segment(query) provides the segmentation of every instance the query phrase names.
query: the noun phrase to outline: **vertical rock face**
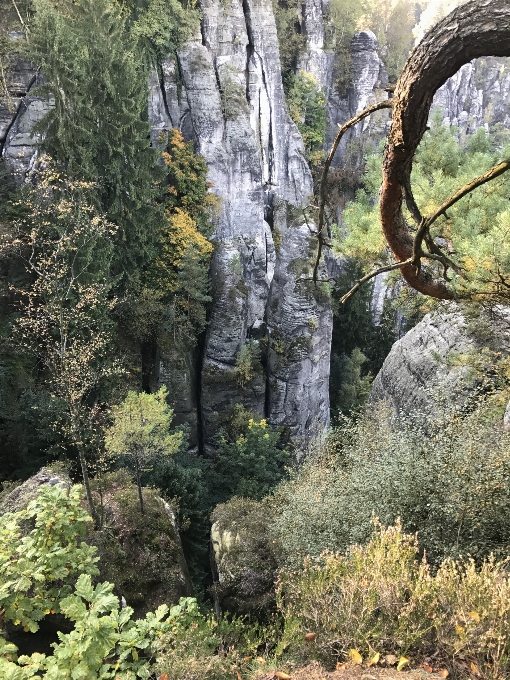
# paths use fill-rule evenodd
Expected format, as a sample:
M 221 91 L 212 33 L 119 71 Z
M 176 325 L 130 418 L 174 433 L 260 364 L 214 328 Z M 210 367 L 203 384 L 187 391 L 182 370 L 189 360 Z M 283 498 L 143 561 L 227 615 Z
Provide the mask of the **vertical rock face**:
M 213 302 L 203 356 L 200 402 L 204 444 L 210 451 L 220 424 L 236 402 L 266 417 L 273 423 L 286 426 L 298 438 L 311 434 L 312 424 L 326 426 L 329 421 L 328 383 L 331 316 L 327 299 L 304 288 L 310 284 L 302 281 L 304 268 L 311 256 L 311 233 L 300 210 L 312 193 L 312 181 L 299 132 L 287 113 L 282 85 L 276 29 L 270 0 L 228 1 L 204 0 L 201 31 L 179 51 L 177 65 L 162 64 L 161 78 L 154 77 L 151 84 L 150 115 L 154 130 L 178 125 L 208 162 L 210 179 L 222 205 L 213 236 L 216 246 L 211 268 Z M 247 383 L 239 384 L 235 369 L 239 353 L 246 341 L 262 359 L 253 361 L 253 378 Z
M 380 371 L 373 382 L 369 399 L 371 404 L 381 401 L 388 402 L 396 414 L 422 413 L 432 417 L 437 410 L 446 404 L 461 406 L 473 392 L 488 376 L 479 365 L 482 350 L 491 352 L 484 359 L 490 367 L 489 355 L 494 363 L 504 360 L 510 353 L 510 307 L 498 306 L 483 311 L 475 318 L 470 317 L 462 307 L 454 303 L 444 303 L 435 312 L 428 314 L 401 339 L 395 342 Z
M 5 74 L 6 91 L 2 92 L 0 99 L 0 154 L 4 156 L 11 170 L 22 177 L 31 166 L 36 153 L 37 138 L 31 135 L 32 126 L 48 111 L 48 103 L 39 98 L 30 96 L 30 92 L 37 84 L 38 76 L 36 66 L 12 54 L 7 60 L 8 68 Z M 24 37 L 20 34 L 10 32 L 9 37 L 13 42 Z
M 472 134 L 481 127 L 491 127 L 498 122 L 508 129 L 510 125 L 510 62 L 507 58 L 485 57 L 473 61 L 465 65 L 439 89 L 435 96 L 433 109 L 441 109 L 443 118 L 447 124 L 458 126 L 461 134 L 467 135 Z
M 329 0 L 305 0 L 303 7 L 303 26 L 306 39 L 306 49 L 300 57 L 298 64 L 298 69 L 306 72 L 314 77 L 319 87 L 329 92 L 331 86 L 334 55 L 331 51 L 325 50 L 325 19 L 328 10 Z
M 355 35 L 351 43 L 352 79 L 350 87 L 343 93 L 338 92 L 334 82 L 330 85 L 327 101 L 327 118 L 326 149 L 330 149 L 338 129 L 338 124 L 342 124 L 371 104 L 388 97 L 385 89 L 388 83 L 388 79 L 384 65 L 378 54 L 378 42 L 376 36 L 369 30 L 365 30 Z M 385 136 L 389 122 L 389 115 L 387 111 L 380 111 L 367 118 L 352 129 L 344 136 L 332 166 L 339 166 L 344 164 L 344 157 L 348 146 L 355 138 L 359 138 L 363 134 L 365 138 L 369 135 L 377 141 Z M 335 76 L 333 71 L 333 80 Z

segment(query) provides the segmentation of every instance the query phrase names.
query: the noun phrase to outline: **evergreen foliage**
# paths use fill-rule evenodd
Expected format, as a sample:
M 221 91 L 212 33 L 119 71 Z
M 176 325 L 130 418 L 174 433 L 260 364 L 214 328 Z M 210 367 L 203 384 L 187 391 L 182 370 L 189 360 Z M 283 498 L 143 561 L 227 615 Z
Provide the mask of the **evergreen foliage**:
M 498 298 L 507 295 L 498 274 L 510 271 L 510 244 L 507 233 L 510 216 L 507 205 L 507 199 L 510 180 L 504 175 L 495 181 L 480 187 L 459 201 L 433 225 L 432 236 L 450 254 L 455 247 L 455 259 L 462 268 L 463 276 L 454 275 L 451 285 L 460 297 L 492 296 Z M 414 197 L 422 214 L 430 212 L 459 188 L 494 165 L 502 158 L 508 156 L 508 136 L 497 131 L 489 133 L 482 128 L 463 145 L 459 143 L 456 130 L 442 125 L 440 112 L 436 112 L 430 130 L 425 135 L 413 162 L 412 182 Z M 388 262 L 388 254 L 379 219 L 377 196 L 381 180 L 381 154 L 373 154 L 367 160 L 366 173 L 363 178 L 364 187 L 357 192 L 355 201 L 348 204 L 343 214 L 345 229 L 336 233 L 336 244 L 341 253 L 358 257 L 364 262 L 367 269 L 372 267 L 374 262 Z M 407 214 L 408 222 L 413 219 Z
M 112 285 L 108 273 L 112 249 L 112 239 L 117 229 L 90 205 L 91 184 L 81 182 L 70 182 L 43 159 L 37 178 L 37 188 L 26 187 L 18 207 L 20 216 L 11 225 L 11 232 L 1 246 L 3 254 L 16 260 L 26 273 L 13 287 L 17 295 L 16 306 L 19 314 L 12 327 L 12 339 L 17 349 L 36 360 L 42 370 L 41 380 L 60 415 L 52 425 L 60 434 L 63 440 L 78 450 L 90 511 L 94 515 L 88 480 L 86 457 L 87 441 L 90 437 L 91 409 L 90 400 L 103 398 L 122 371 L 112 352 L 112 324 L 109 313 L 113 304 L 108 298 Z
M 286 474 L 286 467 L 291 460 L 288 451 L 279 448 L 280 433 L 271 429 L 264 419 L 260 420 L 249 418 L 246 429 L 234 440 L 230 441 L 224 436 L 220 437 L 214 469 L 215 473 L 213 491 L 216 503 L 224 502 L 233 496 L 241 496 L 259 500 L 269 492 Z
M 81 3 L 66 4 L 62 12 L 47 0 L 35 0 L 35 13 L 30 36 L 30 55 L 45 74 L 45 84 L 38 90 L 54 101 L 54 107 L 37 125 L 38 131 L 44 134 L 43 148 L 70 178 L 93 182 L 96 187 L 98 205 L 119 228 L 112 265 L 115 274 L 122 273 L 130 277 L 154 255 L 155 229 L 162 218 L 161 208 L 157 206 L 156 167 L 158 152 L 150 146 L 147 116 L 147 72 L 140 48 L 128 29 L 126 17 L 112 0 L 85 0 Z

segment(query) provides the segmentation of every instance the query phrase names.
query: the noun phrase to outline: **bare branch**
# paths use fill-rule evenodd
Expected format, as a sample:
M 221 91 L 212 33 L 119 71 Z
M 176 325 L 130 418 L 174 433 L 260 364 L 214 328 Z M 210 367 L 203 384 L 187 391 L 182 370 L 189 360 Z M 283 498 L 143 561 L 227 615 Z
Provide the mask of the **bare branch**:
M 356 283 L 340 300 L 340 304 L 344 304 L 362 285 L 378 275 L 387 272 L 409 265 L 412 261 L 410 259 L 403 262 L 396 263 L 379 268 L 371 272 L 360 279 Z
M 335 154 L 342 138 L 348 129 L 376 111 L 393 107 L 393 99 L 388 99 L 369 106 L 345 123 L 340 126 L 330 151 L 325 162 L 320 184 L 319 195 L 319 210 L 317 235 L 318 241 L 318 247 L 316 259 L 313 271 L 313 281 L 317 284 L 318 271 L 322 254 L 322 249 L 326 244 L 324 240 L 324 215 L 326 195 L 326 182 L 328 173 Z

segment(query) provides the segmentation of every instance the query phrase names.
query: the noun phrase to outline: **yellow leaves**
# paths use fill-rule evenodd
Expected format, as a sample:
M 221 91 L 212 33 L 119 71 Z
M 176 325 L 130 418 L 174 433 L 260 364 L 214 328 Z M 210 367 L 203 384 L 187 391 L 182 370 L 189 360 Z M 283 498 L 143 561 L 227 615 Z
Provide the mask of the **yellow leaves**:
M 363 658 L 357 649 L 350 649 L 349 654 L 349 656 L 353 662 L 354 663 L 360 666 L 363 662 Z
M 379 662 L 380 658 L 380 653 L 378 652 L 372 657 L 373 658 L 369 660 L 368 665 L 369 666 L 375 665 Z
M 178 287 L 177 272 L 182 266 L 186 252 L 191 249 L 198 259 L 207 263 L 213 250 L 213 245 L 199 231 L 196 223 L 188 213 L 180 208 L 176 208 L 171 212 L 167 212 L 166 228 L 161 236 L 161 246 L 160 255 L 156 261 L 155 268 L 156 285 L 173 293 Z
M 480 622 L 480 618 L 479 614 L 475 611 L 472 611 L 468 612 L 468 617 L 473 621 L 476 623 L 478 623 Z
M 291 676 L 285 673 L 280 671 L 276 671 L 274 675 L 279 680 L 291 680 Z
M 408 664 L 410 660 L 408 658 L 401 656 L 398 662 L 397 667 L 397 671 L 402 671 L 404 667 Z
M 472 661 L 471 660 L 470 667 L 471 671 L 476 675 L 480 675 L 480 672 L 478 666 Z
M 438 675 L 443 678 L 446 679 L 449 675 L 449 674 L 448 670 L 444 669 L 442 669 L 438 671 Z

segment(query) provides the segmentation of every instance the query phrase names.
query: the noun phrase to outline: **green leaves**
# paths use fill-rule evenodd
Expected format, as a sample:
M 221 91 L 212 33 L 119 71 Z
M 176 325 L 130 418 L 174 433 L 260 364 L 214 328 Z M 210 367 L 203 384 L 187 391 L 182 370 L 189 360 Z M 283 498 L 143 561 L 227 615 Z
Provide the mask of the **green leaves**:
M 17 648 L 0 637 L 0 678 L 12 680 L 34 680 L 41 677 L 50 680 L 69 678 L 80 680 L 95 680 L 120 677 L 124 679 L 149 678 L 151 658 L 161 636 L 173 627 L 199 617 L 196 601 L 187 597 L 169 611 L 164 604 L 140 621 L 132 621 L 133 610 L 129 607 L 119 610 L 119 600 L 113 593 L 114 585 L 106 582 L 93 586 L 91 577 L 97 574 L 95 549 L 78 540 L 91 520 L 81 507 L 81 486 L 74 486 L 67 492 L 56 486 L 43 486 L 37 499 L 30 503 L 26 511 L 0 516 L 0 533 L 5 540 L 0 544 L 0 608 L 5 619 L 24 626 L 26 631 L 37 632 L 39 621 L 45 616 L 59 611 L 76 624 L 70 634 L 57 633 L 61 642 L 54 645 L 54 653 L 50 656 L 38 654 L 16 658 Z M 35 527 L 28 536 L 21 537 L 19 522 L 35 518 Z M 71 585 L 76 578 L 74 590 Z
M 0 517 L 0 531 L 5 539 L 0 549 L 0 609 L 4 609 L 4 617 L 12 622 L 21 624 L 27 631 L 36 632 L 43 617 L 58 609 L 58 600 L 71 592 L 71 584 L 79 574 L 98 575 L 96 549 L 79 540 L 91 520 L 81 506 L 81 486 L 75 485 L 67 493 L 58 486 L 42 486 L 38 497 L 28 505 L 26 510 L 13 514 L 7 514 Z M 35 519 L 35 528 L 26 536 L 21 536 L 20 521 Z
M 479 187 L 454 205 L 431 226 L 431 234 L 437 245 L 460 266 L 461 275 L 455 274 L 450 284 L 460 297 L 476 298 L 479 293 L 497 299 L 508 298 L 508 280 L 510 276 L 510 242 L 508 238 L 510 215 L 508 204 L 509 178 L 505 175 Z M 464 146 L 458 142 L 458 129 L 442 125 L 441 112 L 436 112 L 432 120 L 431 128 L 424 136 L 413 162 L 412 185 L 414 197 L 422 215 L 431 214 L 454 192 L 508 156 L 509 140 L 507 131 L 487 132 L 482 128 Z M 363 188 L 357 192 L 356 200 L 347 204 L 343 214 L 344 232 L 336 230 L 335 247 L 339 253 L 358 257 L 365 262 L 366 270 L 371 269 L 374 262 L 388 263 L 388 250 L 380 225 L 377 195 L 381 181 L 381 153 L 368 156 Z M 408 222 L 412 222 L 411 216 L 407 214 Z M 428 267 L 434 268 L 434 264 L 428 263 Z M 436 274 L 441 277 L 441 268 Z

